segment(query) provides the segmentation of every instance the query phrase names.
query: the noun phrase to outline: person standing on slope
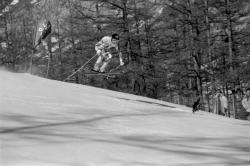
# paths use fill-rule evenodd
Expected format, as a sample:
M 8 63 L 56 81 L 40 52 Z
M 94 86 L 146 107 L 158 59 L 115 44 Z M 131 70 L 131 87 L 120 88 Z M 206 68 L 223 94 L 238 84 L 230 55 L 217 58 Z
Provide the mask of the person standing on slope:
M 192 111 L 193 113 L 199 110 L 201 105 L 200 99 L 201 101 L 201 95 L 198 94 L 196 100 L 194 102 L 192 108 L 194 109 Z
M 94 66 L 93 70 L 97 72 L 105 72 L 106 68 L 110 61 L 112 57 L 111 53 L 108 51 L 112 48 L 115 48 L 119 55 L 120 65 L 121 66 L 125 65 L 124 64 L 122 57 L 122 53 L 120 51 L 118 47 L 119 37 L 119 35 L 118 34 L 114 34 L 111 36 L 104 36 L 95 46 L 96 54 L 99 56 Z
M 242 104 L 248 114 L 247 117 L 247 119 L 249 119 L 250 111 L 250 89 L 249 87 L 246 91 L 246 93 L 242 100 Z

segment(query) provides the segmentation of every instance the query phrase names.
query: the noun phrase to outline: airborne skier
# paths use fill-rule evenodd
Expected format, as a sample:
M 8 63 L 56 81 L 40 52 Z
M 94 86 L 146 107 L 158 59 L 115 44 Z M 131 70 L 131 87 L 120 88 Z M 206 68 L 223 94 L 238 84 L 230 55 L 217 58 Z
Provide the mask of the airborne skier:
M 93 70 L 97 72 L 105 72 L 105 70 L 110 61 L 112 57 L 111 53 L 108 51 L 112 48 L 115 48 L 119 55 L 120 66 L 123 66 L 124 64 L 122 57 L 122 53 L 120 51 L 118 47 L 119 37 L 119 35 L 118 34 L 114 34 L 111 36 L 104 36 L 95 46 L 96 54 L 99 56 L 94 66 L 94 68 Z

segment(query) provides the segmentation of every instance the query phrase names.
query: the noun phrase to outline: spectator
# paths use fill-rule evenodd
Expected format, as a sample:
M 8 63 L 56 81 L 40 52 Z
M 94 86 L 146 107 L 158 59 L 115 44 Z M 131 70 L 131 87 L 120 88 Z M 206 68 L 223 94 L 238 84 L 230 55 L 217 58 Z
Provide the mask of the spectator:
M 198 96 L 194 103 L 193 104 L 192 108 L 194 109 L 192 111 L 193 113 L 199 110 L 201 103 L 200 104 L 201 97 L 199 94 Z
M 213 112 L 217 114 L 224 115 L 228 114 L 229 116 L 228 107 L 228 101 L 226 97 L 222 92 L 221 90 L 218 90 L 216 94 L 214 95 L 213 100 L 214 101 L 213 104 L 213 110 L 214 110 Z
M 219 90 L 217 90 L 213 96 L 213 111 L 215 114 L 219 114 L 220 110 L 219 104 L 220 106 L 219 94 Z
M 248 114 L 247 115 L 247 120 L 249 118 L 250 110 L 250 89 L 249 87 L 246 91 L 246 93 L 242 100 L 242 104 L 244 108 Z
M 230 117 L 230 114 L 228 110 L 228 101 L 226 97 L 223 93 L 220 92 L 220 97 L 221 109 L 221 113 L 229 117 Z

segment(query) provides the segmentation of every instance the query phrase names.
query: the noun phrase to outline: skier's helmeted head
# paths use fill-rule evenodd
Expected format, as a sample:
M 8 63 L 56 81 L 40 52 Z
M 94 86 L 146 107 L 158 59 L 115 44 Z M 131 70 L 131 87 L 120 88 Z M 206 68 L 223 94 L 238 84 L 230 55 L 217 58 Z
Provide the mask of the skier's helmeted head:
M 114 35 L 113 33 L 111 37 L 113 38 L 111 39 L 113 43 L 118 43 L 119 41 L 119 35 L 115 33 Z

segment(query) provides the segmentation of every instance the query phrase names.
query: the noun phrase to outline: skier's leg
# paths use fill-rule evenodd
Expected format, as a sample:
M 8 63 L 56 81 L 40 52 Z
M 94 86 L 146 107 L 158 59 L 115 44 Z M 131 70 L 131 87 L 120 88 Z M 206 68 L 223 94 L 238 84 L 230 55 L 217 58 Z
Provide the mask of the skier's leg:
M 95 71 L 99 71 L 101 65 L 103 61 L 104 56 L 103 58 L 103 53 L 101 49 L 100 48 L 96 46 L 95 48 L 97 56 L 98 55 L 99 56 L 94 66 L 94 69 Z
M 112 57 L 112 56 L 108 51 L 105 56 L 105 60 L 103 64 L 100 69 L 100 72 L 105 72 L 105 70 L 110 61 Z
M 103 60 L 103 56 L 99 56 L 94 66 L 94 70 L 97 71 L 99 71 L 101 65 Z

